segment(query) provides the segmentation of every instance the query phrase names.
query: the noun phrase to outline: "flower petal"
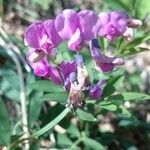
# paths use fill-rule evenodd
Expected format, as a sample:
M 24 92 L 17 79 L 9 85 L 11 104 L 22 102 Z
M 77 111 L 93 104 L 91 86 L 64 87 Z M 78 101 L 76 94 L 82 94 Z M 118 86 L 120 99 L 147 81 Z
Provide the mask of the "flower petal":
M 44 22 L 44 26 L 45 30 L 48 35 L 49 39 L 49 43 L 53 44 L 54 46 L 55 47 L 59 45 L 62 41 L 61 37 L 60 37 L 56 31 L 54 24 L 54 20 L 50 19 L 45 21 Z
M 84 42 L 82 34 L 80 30 L 79 29 L 78 27 L 77 29 L 73 35 L 71 37 L 68 43 L 69 50 L 70 48 L 72 51 L 76 51 L 76 52 L 81 50 L 83 47 Z
M 47 60 L 45 60 L 47 59 L 43 57 L 43 58 L 39 60 L 41 61 L 35 62 L 33 61 L 32 57 L 35 57 L 32 55 L 35 55 L 35 51 L 37 50 L 34 49 L 30 49 L 27 54 L 27 60 L 29 64 L 32 68 L 34 70 L 34 74 L 41 77 L 46 77 L 49 71 L 49 65 Z
M 110 57 L 107 56 L 100 53 L 100 47 L 97 39 L 93 39 L 90 44 L 90 49 L 91 55 L 93 59 L 97 70 L 102 70 L 100 71 L 105 72 L 111 71 L 113 70 L 115 66 L 123 65 L 124 63 L 123 59 L 122 58 Z
M 25 33 L 25 38 L 27 42 L 31 47 L 36 48 L 40 48 L 40 43 L 42 38 L 45 34 L 44 28 L 43 26 L 43 22 L 41 21 L 31 24 L 26 30 Z
M 92 85 L 89 89 L 89 94 L 92 99 L 100 99 L 102 95 L 103 92 L 100 86 L 98 85 Z
M 55 19 L 55 26 L 56 30 L 61 38 L 64 40 L 69 40 L 73 34 L 76 30 L 78 26 L 78 16 L 76 12 L 70 9 L 67 9 L 65 10 L 58 15 Z
M 49 67 L 49 76 L 54 83 L 58 85 L 59 85 L 63 82 L 58 68 L 56 68 L 58 67 L 52 64 L 50 64 Z
M 78 14 L 80 22 L 80 27 L 85 41 L 86 39 L 87 41 L 93 39 L 95 37 L 96 37 L 101 25 L 101 23 L 100 23 L 98 15 L 92 11 L 88 10 L 82 10 L 84 11 L 80 11 Z
M 68 61 L 62 61 L 62 63 L 60 65 L 62 75 L 64 79 L 64 82 L 67 78 L 68 76 L 69 78 L 70 73 L 75 72 L 76 72 L 76 65 L 75 61 L 70 62 Z

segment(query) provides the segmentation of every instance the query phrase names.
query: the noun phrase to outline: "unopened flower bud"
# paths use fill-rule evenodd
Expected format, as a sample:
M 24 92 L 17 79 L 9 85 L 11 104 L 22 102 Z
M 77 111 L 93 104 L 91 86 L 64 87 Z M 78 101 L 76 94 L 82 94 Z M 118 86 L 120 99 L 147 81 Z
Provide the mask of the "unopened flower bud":
M 127 41 L 131 41 L 133 38 L 133 29 L 131 28 L 127 28 L 125 32 L 124 31 L 123 36 Z
M 129 19 L 127 23 L 128 27 L 132 28 L 136 28 L 142 26 L 142 21 L 137 19 Z

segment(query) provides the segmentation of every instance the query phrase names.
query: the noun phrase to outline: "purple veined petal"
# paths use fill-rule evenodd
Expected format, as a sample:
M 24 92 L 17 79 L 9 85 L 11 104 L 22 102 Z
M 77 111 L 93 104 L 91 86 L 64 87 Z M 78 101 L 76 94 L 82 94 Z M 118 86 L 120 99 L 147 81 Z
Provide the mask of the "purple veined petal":
M 68 91 L 70 91 L 71 83 L 69 77 L 67 78 L 66 79 L 64 83 L 64 88 Z
M 69 77 L 66 78 L 64 84 L 65 89 L 68 91 L 70 91 L 71 85 L 71 83 L 75 82 L 77 79 L 76 73 L 75 72 L 71 72 L 73 73 L 70 73 Z
M 50 58 L 55 58 L 57 54 L 57 49 L 55 48 L 50 48 L 52 49 L 47 49 L 45 50 L 47 55 L 49 55 Z
M 50 64 L 49 67 L 49 76 L 54 83 L 58 85 L 62 84 L 63 82 L 59 71 L 58 67 L 52 64 Z
M 98 15 L 94 12 L 90 10 L 83 10 L 78 13 L 78 14 L 80 22 L 80 26 L 83 36 L 84 40 L 87 40 L 88 41 L 92 39 L 97 36 L 99 30 L 101 25 Z
M 74 34 L 73 34 L 68 42 L 68 48 L 72 50 L 72 51 L 76 51 L 76 52 L 81 50 L 83 48 L 84 40 L 81 32 L 79 28 L 77 28 Z
M 124 60 L 122 58 L 110 57 L 103 55 L 100 56 L 95 58 L 94 59 L 96 66 L 97 69 L 102 71 L 103 72 L 108 72 L 113 70 L 114 68 L 115 67 L 120 66 L 124 64 Z
M 49 42 L 51 45 L 52 43 L 54 47 L 57 47 L 62 41 L 61 37 L 60 37 L 56 31 L 54 24 L 54 20 L 53 19 L 49 19 L 49 20 L 44 21 L 44 27 L 49 39 L 48 43 Z
M 64 40 L 69 40 L 76 30 L 78 26 L 78 17 L 77 13 L 73 10 L 69 9 L 67 9 L 63 11 L 55 18 L 55 24 L 54 22 L 56 30 L 61 38 Z
M 103 92 L 100 86 L 98 85 L 92 85 L 89 89 L 89 94 L 91 98 L 97 100 L 95 99 L 100 99 L 102 95 Z
M 97 39 L 93 39 L 90 44 L 90 49 L 91 55 L 93 59 L 97 70 L 104 72 L 112 71 L 113 70 L 115 66 L 123 65 L 124 63 L 123 59 L 119 58 L 111 57 L 106 56 L 100 53 L 100 47 Z
M 69 76 L 71 74 L 69 73 L 76 72 L 76 62 L 74 61 L 68 62 L 70 61 L 62 61 L 62 63 L 60 65 L 62 75 L 64 79 L 63 78 L 64 82 Z
M 108 23 L 109 23 L 110 19 L 109 13 L 107 12 L 103 12 L 99 14 L 99 19 L 101 22 L 101 27 L 98 34 L 100 36 L 105 36 L 106 34 L 106 29 L 105 28 Z
M 118 31 L 118 35 L 120 35 L 124 33 L 126 29 L 127 25 L 127 21 L 129 17 L 128 17 L 127 13 L 120 11 L 113 11 L 111 12 L 110 13 L 110 21 L 116 29 Z
M 30 49 L 27 54 L 27 60 L 29 64 L 32 68 L 34 70 L 34 74 L 41 77 L 46 77 L 49 71 L 49 65 L 47 60 L 45 60 L 47 59 L 43 57 L 40 61 L 36 62 L 33 62 L 32 56 L 33 57 L 32 55 L 35 55 L 35 51 L 37 50 L 33 49 Z
M 101 19 L 102 24 L 101 28 L 99 32 L 99 35 L 105 37 L 110 41 L 112 41 L 123 34 L 125 32 L 127 25 L 128 16 L 125 12 L 117 11 L 111 11 L 113 12 L 104 13 L 100 13 L 99 15 L 100 21 Z
M 26 29 L 25 34 L 25 39 L 26 41 L 31 47 L 36 48 L 41 48 L 40 44 L 41 40 L 45 34 L 44 27 L 43 28 L 43 23 L 42 21 L 38 21 L 38 22 L 32 24 Z
M 99 63 L 99 62 L 95 65 L 97 65 L 98 68 L 99 66 L 99 70 L 101 70 L 103 72 L 109 72 L 113 70 L 114 68 L 114 64 L 110 63 Z

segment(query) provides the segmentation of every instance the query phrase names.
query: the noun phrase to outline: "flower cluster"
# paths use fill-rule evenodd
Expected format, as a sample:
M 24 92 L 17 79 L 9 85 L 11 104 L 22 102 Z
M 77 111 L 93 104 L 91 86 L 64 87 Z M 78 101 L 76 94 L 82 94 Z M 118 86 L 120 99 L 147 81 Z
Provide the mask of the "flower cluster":
M 57 47 L 63 42 L 68 42 L 68 47 L 71 51 L 78 52 L 82 49 L 85 43 L 89 42 L 90 48 L 91 57 L 93 60 L 98 71 L 106 72 L 111 71 L 117 66 L 124 64 L 123 58 L 109 57 L 103 54 L 102 54 L 100 46 L 97 39 L 99 37 L 106 37 L 110 42 L 114 41 L 117 37 L 122 36 L 129 40 L 132 38 L 132 29 L 141 25 L 141 21 L 134 19 L 130 18 L 126 13 L 119 11 L 105 12 L 98 14 L 90 10 L 83 10 L 79 12 L 73 11 L 75 10 L 66 9 L 59 14 L 55 19 L 51 19 L 44 21 L 39 21 L 32 24 L 26 29 L 25 35 L 25 39 L 28 44 L 31 48 L 27 55 L 27 59 L 30 65 L 33 69 L 35 75 L 49 79 L 51 79 L 56 85 L 63 84 L 66 90 L 69 91 L 69 97 L 70 105 L 73 105 L 74 107 L 78 107 L 82 106 L 85 98 L 85 92 L 93 99 L 99 99 L 102 95 L 102 87 L 104 83 L 103 81 L 100 81 L 95 85 L 92 84 L 85 66 L 83 57 L 79 54 L 75 56 L 75 59 L 70 62 L 68 61 L 63 61 L 59 64 L 55 65 L 54 61 L 57 54 Z

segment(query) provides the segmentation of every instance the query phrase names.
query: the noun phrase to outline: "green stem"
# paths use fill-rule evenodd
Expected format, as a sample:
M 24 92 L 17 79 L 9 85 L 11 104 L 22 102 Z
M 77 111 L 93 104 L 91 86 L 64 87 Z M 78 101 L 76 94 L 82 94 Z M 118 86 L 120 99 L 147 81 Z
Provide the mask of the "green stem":
M 80 138 L 76 141 L 75 140 L 75 144 L 74 142 L 70 148 L 70 150 L 72 150 L 76 148 L 76 145 L 77 147 L 79 143 L 80 144 L 82 142 L 83 138 L 82 137 Z
M 53 120 L 42 128 L 31 136 L 32 137 L 37 137 L 43 134 L 49 130 L 57 124 L 70 112 L 70 108 L 66 107 L 63 111 L 62 113 L 61 113 Z

